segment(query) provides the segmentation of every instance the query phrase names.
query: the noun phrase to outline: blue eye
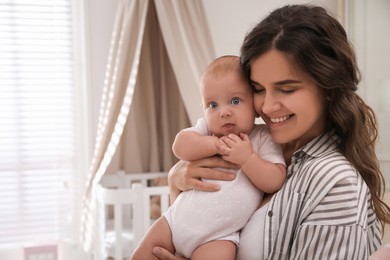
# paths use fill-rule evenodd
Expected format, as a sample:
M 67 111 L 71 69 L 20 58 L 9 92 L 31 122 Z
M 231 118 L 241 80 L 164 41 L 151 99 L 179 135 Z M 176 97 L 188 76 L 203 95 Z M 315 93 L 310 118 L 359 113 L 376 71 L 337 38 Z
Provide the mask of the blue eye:
M 213 101 L 214 102 L 210 102 L 209 104 L 209 108 L 214 109 L 219 106 L 218 105 L 217 103 Z
M 240 103 L 240 99 L 236 97 L 234 97 L 233 99 L 232 97 L 231 104 L 236 105 L 238 105 Z

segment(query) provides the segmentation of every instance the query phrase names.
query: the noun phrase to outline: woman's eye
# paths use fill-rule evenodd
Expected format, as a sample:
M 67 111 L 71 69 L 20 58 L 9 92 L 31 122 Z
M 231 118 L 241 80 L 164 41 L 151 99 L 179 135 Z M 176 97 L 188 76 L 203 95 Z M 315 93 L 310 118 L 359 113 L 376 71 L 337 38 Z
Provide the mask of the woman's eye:
M 238 105 L 240 103 L 240 99 L 236 97 L 234 97 L 233 99 L 232 97 L 231 104 L 236 105 Z
M 285 94 L 290 94 L 294 92 L 296 90 L 292 89 L 281 89 L 280 91 Z
M 259 93 L 263 92 L 263 89 L 260 89 L 258 88 L 254 85 L 252 85 L 252 89 L 254 93 Z
M 215 102 L 210 102 L 209 104 L 209 108 L 214 109 L 219 105 Z

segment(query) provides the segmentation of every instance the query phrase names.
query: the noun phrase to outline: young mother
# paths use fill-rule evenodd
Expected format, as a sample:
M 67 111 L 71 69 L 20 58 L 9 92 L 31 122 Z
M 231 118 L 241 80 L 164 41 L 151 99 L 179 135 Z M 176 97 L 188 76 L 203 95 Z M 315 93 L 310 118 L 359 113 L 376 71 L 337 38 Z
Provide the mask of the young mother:
M 381 245 L 381 227 L 390 221 L 390 209 L 381 199 L 384 192 L 384 181 L 375 152 L 377 129 L 376 119 L 372 110 L 356 93 L 359 80 L 359 74 L 353 49 L 342 26 L 321 7 L 302 5 L 292 5 L 277 9 L 253 28 L 245 38 L 241 51 L 242 66 L 254 91 L 255 109 L 269 127 L 274 140 L 282 145 L 288 168 L 288 176 L 284 185 L 267 203 L 257 210 L 242 231 L 237 254 L 237 259 L 367 259 Z M 169 181 L 174 196 L 182 190 L 193 189 L 214 191 L 218 188 L 202 182 L 198 178 L 229 179 L 229 175 L 212 169 L 209 167 L 228 167 L 220 158 L 209 158 L 193 162 L 179 162 L 171 169 Z M 156 247 L 153 252 L 161 259 L 180 259 Z

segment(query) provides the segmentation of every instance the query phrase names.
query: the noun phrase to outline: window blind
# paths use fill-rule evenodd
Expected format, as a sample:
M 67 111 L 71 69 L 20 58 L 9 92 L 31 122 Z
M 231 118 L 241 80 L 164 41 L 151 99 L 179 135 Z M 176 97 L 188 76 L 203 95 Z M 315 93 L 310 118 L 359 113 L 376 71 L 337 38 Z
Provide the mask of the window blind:
M 74 186 L 76 171 L 76 112 L 73 61 L 73 47 L 72 12 L 71 1 L 61 0 L 0 0 L 0 210 L 0 244 L 30 241 L 58 239 L 62 231 L 68 227 L 72 217 L 71 213 L 75 206 L 75 193 Z

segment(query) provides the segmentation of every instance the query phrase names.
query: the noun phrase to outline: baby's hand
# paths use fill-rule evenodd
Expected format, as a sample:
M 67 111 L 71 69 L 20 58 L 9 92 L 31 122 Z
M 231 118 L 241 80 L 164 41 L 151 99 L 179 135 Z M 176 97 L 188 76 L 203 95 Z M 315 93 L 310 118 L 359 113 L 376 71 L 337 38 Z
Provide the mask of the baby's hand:
M 223 159 L 236 164 L 242 165 L 246 162 L 249 157 L 253 152 L 252 145 L 247 134 L 241 133 L 240 137 L 234 134 L 229 134 L 228 136 L 224 136 L 220 138 L 220 142 L 218 142 L 217 147 L 221 154 Z

